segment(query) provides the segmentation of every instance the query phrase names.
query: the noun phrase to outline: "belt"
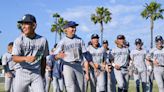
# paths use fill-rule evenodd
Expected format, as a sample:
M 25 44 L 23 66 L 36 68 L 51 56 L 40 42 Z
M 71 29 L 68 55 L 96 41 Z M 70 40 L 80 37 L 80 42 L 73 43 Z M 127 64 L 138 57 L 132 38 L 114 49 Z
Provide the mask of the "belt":
M 160 67 L 164 67 L 164 65 L 159 65 Z

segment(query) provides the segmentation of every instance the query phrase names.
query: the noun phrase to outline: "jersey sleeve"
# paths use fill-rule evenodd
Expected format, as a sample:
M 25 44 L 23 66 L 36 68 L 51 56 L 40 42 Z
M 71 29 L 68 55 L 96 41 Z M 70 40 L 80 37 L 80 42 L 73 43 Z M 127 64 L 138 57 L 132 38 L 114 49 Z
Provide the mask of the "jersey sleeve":
M 4 54 L 2 57 L 2 65 L 7 65 L 7 56 Z
M 134 58 L 133 51 L 130 52 L 130 57 L 133 62 Z
M 65 43 L 61 40 L 57 45 L 55 50 L 53 54 L 56 55 L 63 50 L 64 47 L 63 43 Z
M 112 63 L 114 61 L 114 57 L 113 56 L 110 52 L 109 55 L 109 63 Z
M 103 50 L 103 61 L 105 61 L 106 63 L 107 59 L 107 54 L 104 48 Z
M 45 45 L 44 53 L 43 57 L 46 58 L 46 56 L 50 55 L 49 54 L 49 49 L 47 39 Z
M 12 55 L 16 55 L 21 56 L 22 55 L 21 48 L 21 40 L 17 39 L 14 41 L 14 43 L 12 51 Z
M 84 40 L 81 40 L 81 44 L 82 52 L 83 53 L 87 52 L 87 50 L 83 41 Z

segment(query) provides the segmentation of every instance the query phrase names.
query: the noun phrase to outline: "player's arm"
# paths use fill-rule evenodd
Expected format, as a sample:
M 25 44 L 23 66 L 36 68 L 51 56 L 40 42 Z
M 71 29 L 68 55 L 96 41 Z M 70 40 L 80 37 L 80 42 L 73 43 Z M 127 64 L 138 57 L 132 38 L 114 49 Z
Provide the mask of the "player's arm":
M 9 72 L 9 68 L 7 66 L 7 59 L 6 55 L 3 55 L 2 58 L 2 65 L 4 69 L 5 73 Z
M 23 62 L 34 62 L 36 60 L 35 56 L 21 56 L 13 55 L 12 57 L 14 62 L 18 63 Z
M 63 48 L 64 48 L 63 41 L 60 41 L 57 45 L 53 55 L 51 56 L 54 57 L 55 62 L 56 61 L 65 57 L 65 54 Z
M 45 74 L 46 62 L 46 58 L 42 58 L 41 63 L 41 75 L 44 79 Z
M 45 45 L 44 46 L 44 50 L 43 55 L 41 61 L 41 75 L 44 79 L 45 74 L 46 62 L 46 58 L 49 54 L 48 42 L 46 41 Z
M 16 39 L 14 42 L 12 53 L 12 55 L 13 61 L 17 63 L 23 62 L 27 61 L 25 62 L 31 62 L 35 61 L 35 56 L 24 56 L 23 54 L 22 45 L 21 47 L 22 44 L 20 39 Z
M 84 63 L 84 67 L 85 71 L 84 69 L 85 73 L 85 76 L 86 80 L 89 80 L 89 64 L 86 60 Z

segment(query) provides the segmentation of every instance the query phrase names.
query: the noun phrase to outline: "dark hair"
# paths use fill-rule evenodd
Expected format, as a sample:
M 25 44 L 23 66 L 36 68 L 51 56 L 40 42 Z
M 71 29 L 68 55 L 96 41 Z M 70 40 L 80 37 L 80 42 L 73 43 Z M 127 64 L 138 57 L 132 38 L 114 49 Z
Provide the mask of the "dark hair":
M 13 46 L 13 42 L 11 42 L 7 45 L 9 46 Z
M 58 43 L 54 44 L 54 48 L 56 48 L 57 44 Z

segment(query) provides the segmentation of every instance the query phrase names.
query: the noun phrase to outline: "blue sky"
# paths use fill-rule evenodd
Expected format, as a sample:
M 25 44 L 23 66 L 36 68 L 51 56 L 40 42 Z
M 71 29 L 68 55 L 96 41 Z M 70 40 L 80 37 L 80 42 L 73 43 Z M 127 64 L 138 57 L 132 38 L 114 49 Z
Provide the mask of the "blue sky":
M 0 33 L 0 43 L 1 41 L 0 50 L 0 56 L 4 53 L 6 52 L 7 44 L 12 41 L 14 41 L 16 37 L 20 36 L 20 31 L 18 30 L 16 25 L 17 21 L 21 19 L 23 15 L 28 13 L 32 14 L 36 17 L 37 21 L 37 25 L 36 33 L 37 33 L 47 38 L 47 39 L 49 43 L 49 48 L 51 49 L 55 42 L 55 33 L 50 32 L 51 25 L 54 21 L 53 17 L 52 19 L 52 14 L 57 12 L 58 13 L 63 17 L 68 20 L 72 20 L 77 22 L 79 25 L 77 29 L 77 35 L 78 35 L 87 43 L 90 39 L 91 34 L 95 33 L 100 34 L 100 27 L 98 24 L 94 25 L 91 21 L 90 19 L 90 15 L 95 12 L 96 7 L 101 6 L 103 6 L 109 9 L 112 14 L 112 19 L 111 23 L 105 24 L 104 27 L 104 39 L 108 39 L 110 48 L 114 48 L 115 47 L 114 40 L 115 40 L 117 35 L 119 34 L 123 34 L 127 37 L 126 38 L 130 43 L 131 47 L 129 48 L 134 48 L 134 40 L 139 37 L 144 41 L 144 48 L 149 48 L 150 46 L 150 21 L 148 20 L 143 19 L 140 15 L 141 12 L 144 8 L 144 4 L 147 3 L 151 2 L 153 0 L 68 0 L 14 0 L 1 0 L 0 3 L 0 12 L 1 10 L 0 19 L 1 23 L 0 24 L 0 29 L 3 33 Z M 159 35 L 160 35 L 164 36 L 164 20 L 157 20 L 156 22 L 155 20 L 154 36 Z M 157 2 L 162 4 L 162 8 L 164 8 L 164 4 L 163 0 L 156 0 Z

